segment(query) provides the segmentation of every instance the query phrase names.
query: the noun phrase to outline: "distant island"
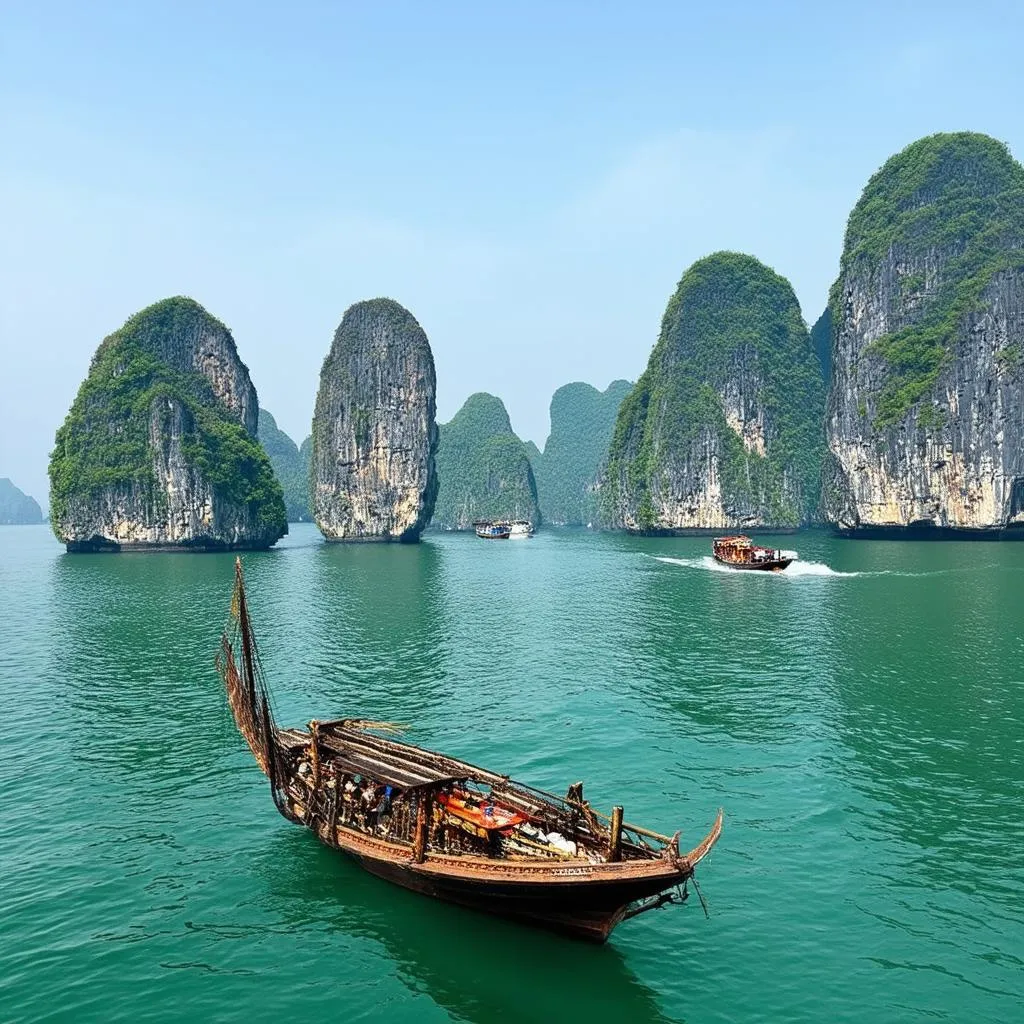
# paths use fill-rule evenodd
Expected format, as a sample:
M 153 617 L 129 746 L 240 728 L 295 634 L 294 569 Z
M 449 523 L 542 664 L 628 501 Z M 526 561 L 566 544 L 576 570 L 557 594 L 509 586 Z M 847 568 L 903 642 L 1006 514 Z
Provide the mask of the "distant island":
M 629 381 L 616 380 L 603 393 L 587 383 L 576 382 L 565 385 L 555 392 L 550 404 L 551 429 L 542 454 L 529 442 L 530 456 L 536 480 L 539 506 L 546 524 L 561 526 L 584 526 L 596 524 L 598 517 L 597 481 L 607 456 L 619 407 L 633 386 Z
M 823 476 L 824 518 L 849 535 L 933 535 L 943 532 L 991 535 L 1024 524 L 1024 169 L 1001 143 L 983 134 L 959 133 L 928 136 L 895 155 L 871 178 L 849 218 L 838 277 L 829 296 L 831 376 L 826 421 L 828 452 Z
M 499 398 L 486 393 L 477 393 L 470 396 L 449 423 L 440 426 L 437 460 L 439 487 L 432 525 L 440 529 L 466 530 L 478 519 L 524 518 L 538 524 L 541 518 L 529 448 L 513 431 L 505 406 Z
M 314 519 L 326 539 L 337 542 L 391 541 L 416 542 L 430 521 L 439 485 L 434 461 L 437 445 L 435 365 L 427 336 L 411 312 L 392 299 L 379 298 L 356 303 L 345 312 L 322 368 L 314 415 L 311 444 L 310 503 Z
M 49 469 L 51 488 L 51 527 L 69 551 L 164 550 L 233 550 L 267 548 L 288 531 L 283 494 L 257 436 L 258 397 L 228 329 L 192 299 L 177 296 L 157 303 L 138 313 L 101 343 L 65 422 L 58 431 Z
M 275 474 L 283 490 L 287 517 L 289 522 L 311 521 L 309 503 L 309 450 L 311 446 L 309 439 L 304 444 L 305 454 L 287 434 L 279 429 L 273 416 L 261 406 L 258 421 L 258 437 L 269 458 Z
M 638 532 L 681 532 L 732 529 L 793 529 L 811 521 L 817 508 L 824 384 L 797 299 L 788 281 L 750 255 L 722 251 L 702 259 L 687 270 L 666 308 L 658 341 L 645 371 L 619 410 L 600 494 L 603 525 Z
M 9 478 L 0 478 L 0 525 L 31 525 L 40 524 L 45 520 L 40 506 L 35 499 L 21 491 Z
M 344 313 L 322 367 L 311 434 L 298 446 L 259 403 L 229 330 L 193 300 L 175 296 L 139 312 L 102 342 L 55 443 L 50 464 L 52 529 L 71 551 L 138 549 L 218 550 L 268 547 L 287 531 L 287 522 L 314 520 L 328 541 L 418 540 L 424 529 L 467 530 L 478 519 L 522 518 L 555 526 L 588 526 L 646 534 L 786 530 L 826 523 L 845 536 L 1024 536 L 1024 169 L 1001 142 L 977 133 L 928 135 L 891 157 L 869 181 L 849 216 L 839 268 L 827 305 L 809 329 L 789 281 L 751 254 L 721 251 L 688 266 L 668 301 L 648 364 L 635 385 L 617 379 L 603 392 L 579 380 L 560 387 L 550 401 L 551 428 L 543 449 L 516 436 L 502 399 L 479 391 L 446 424 L 436 424 L 436 373 L 428 336 L 410 311 L 388 297 L 357 302 Z M 0 484 L 0 522 L 41 522 L 39 506 L 5 479 Z

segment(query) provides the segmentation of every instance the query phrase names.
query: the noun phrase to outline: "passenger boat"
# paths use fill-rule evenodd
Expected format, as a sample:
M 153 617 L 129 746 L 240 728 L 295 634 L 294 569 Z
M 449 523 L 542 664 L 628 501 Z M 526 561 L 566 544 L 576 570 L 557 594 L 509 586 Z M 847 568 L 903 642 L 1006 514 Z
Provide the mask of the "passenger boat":
M 506 522 L 494 522 L 487 520 L 481 520 L 473 523 L 477 537 L 484 539 L 509 539 L 511 531 L 511 525 Z
M 352 718 L 310 722 L 307 728 L 282 728 L 276 725 L 251 623 L 241 564 L 237 559 L 229 623 L 216 661 L 233 715 L 261 770 L 268 776 L 273 801 L 284 818 L 310 829 L 322 843 L 352 857 L 370 873 L 423 894 L 603 943 L 618 923 L 652 909 L 685 900 L 696 867 L 717 842 L 723 825 L 721 809 L 707 835 L 688 852 L 680 852 L 678 831 L 670 837 L 624 821 L 622 806 L 614 807 L 610 816 L 601 815 L 584 799 L 582 782 L 572 785 L 561 798 L 481 767 L 394 739 L 395 725 Z
M 510 530 L 510 539 L 525 539 L 531 537 L 534 532 L 533 525 L 529 520 L 518 519 L 513 521 L 509 524 Z
M 796 553 L 755 545 L 748 536 L 734 536 L 715 538 L 713 542 L 713 557 L 718 562 L 736 569 L 774 571 L 785 570 L 797 557 Z

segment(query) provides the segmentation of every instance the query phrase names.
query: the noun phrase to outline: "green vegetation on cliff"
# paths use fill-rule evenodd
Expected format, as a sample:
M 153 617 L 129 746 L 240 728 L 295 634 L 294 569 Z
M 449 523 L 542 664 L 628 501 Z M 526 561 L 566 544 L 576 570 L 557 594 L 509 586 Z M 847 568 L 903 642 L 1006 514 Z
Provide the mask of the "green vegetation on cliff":
M 279 429 L 274 418 L 267 410 L 259 408 L 258 437 L 269 459 L 283 491 L 287 515 L 289 522 L 309 521 L 309 469 L 308 448 L 305 459 L 294 441 L 285 433 Z
M 537 490 L 527 446 L 514 433 L 506 410 L 500 399 L 485 393 L 476 393 L 469 398 L 449 423 L 440 425 L 436 462 L 439 485 L 432 526 L 448 529 L 467 529 L 475 519 L 528 518 L 536 524 L 539 520 Z
M 909 324 L 874 341 L 870 349 L 884 358 L 889 370 L 877 400 L 876 426 L 884 427 L 901 421 L 911 407 L 931 390 L 945 364 L 964 317 L 977 308 L 984 288 L 1000 270 L 1024 269 L 1024 168 L 1014 160 L 1004 144 L 979 133 L 936 134 L 916 141 L 888 160 L 871 178 L 848 220 L 839 276 L 830 293 L 830 309 L 836 324 L 844 321 L 843 283 L 855 276 L 873 277 L 890 262 L 910 266 L 941 262 L 933 281 L 917 269 L 900 277 L 898 284 Z
M 701 438 L 708 434 L 717 441 L 722 507 L 753 510 L 757 518 L 774 525 L 794 525 L 807 520 L 816 506 L 822 446 L 823 382 L 797 300 L 788 281 L 751 256 L 721 251 L 696 262 L 684 274 L 664 313 L 659 339 L 643 374 L 621 405 L 610 447 L 606 482 L 601 494 L 602 522 L 616 526 L 624 503 L 634 509 L 639 529 L 657 529 L 657 503 L 682 483 L 707 482 L 709 472 Z M 763 410 L 765 455 L 749 449 L 726 417 L 725 404 L 728 388 L 745 390 L 743 398 Z
M 26 525 L 42 523 L 43 519 L 42 511 L 35 499 L 21 491 L 9 478 L 0 478 L 0 525 Z
M 617 380 L 602 393 L 589 384 L 577 382 L 560 387 L 552 398 L 550 408 L 551 431 L 542 454 L 533 461 L 540 507 L 546 522 L 559 525 L 588 525 L 597 518 L 597 498 L 594 486 L 607 455 L 619 407 L 633 385 L 628 381 Z
M 301 465 L 301 469 L 305 483 L 307 498 L 311 493 L 313 482 L 311 474 L 312 470 L 312 435 L 308 435 L 299 447 L 299 454 Z M 310 503 L 309 511 L 312 518 L 312 508 Z
M 155 402 L 162 397 L 182 405 L 189 415 L 193 428 L 182 440 L 182 453 L 219 495 L 234 503 L 250 506 L 259 524 L 287 531 L 283 496 L 268 459 L 259 442 L 220 404 L 208 380 L 199 372 L 182 372 L 167 365 L 156 355 L 173 347 L 174 339 L 203 326 L 228 330 L 192 299 L 177 296 L 157 303 L 136 314 L 101 343 L 63 425 L 58 429 L 49 467 L 51 490 L 51 522 L 56 533 L 73 497 L 92 498 L 109 488 L 129 486 L 152 489 L 155 482 L 149 425 Z
M 817 356 L 825 383 L 827 388 L 831 373 L 832 339 L 832 316 L 830 307 L 826 307 L 811 329 L 810 334 L 811 345 Z

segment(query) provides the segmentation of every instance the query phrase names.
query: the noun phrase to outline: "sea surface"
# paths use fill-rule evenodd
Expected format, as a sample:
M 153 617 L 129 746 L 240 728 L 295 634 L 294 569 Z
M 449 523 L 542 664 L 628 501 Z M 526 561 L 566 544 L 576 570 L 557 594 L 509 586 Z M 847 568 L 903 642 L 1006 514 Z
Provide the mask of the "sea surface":
M 418 546 L 326 546 L 312 526 L 296 526 L 275 551 L 243 556 L 262 659 L 282 722 L 356 714 L 411 724 L 407 737 L 559 792 L 581 778 L 594 805 L 625 804 L 626 817 L 695 844 L 724 806 L 724 836 L 697 873 L 710 918 L 695 899 L 627 921 L 599 948 L 432 901 L 377 880 L 281 817 L 228 712 L 212 663 L 231 597 L 232 555 L 66 555 L 44 527 L 0 527 L 0 798 L 0 1021 L 580 1021 L 964 1022 L 1024 1020 L 1024 544 L 843 541 L 817 531 L 776 539 L 803 560 L 781 576 L 721 571 L 708 557 L 709 539 L 647 539 L 551 530 L 519 544 L 435 533 Z

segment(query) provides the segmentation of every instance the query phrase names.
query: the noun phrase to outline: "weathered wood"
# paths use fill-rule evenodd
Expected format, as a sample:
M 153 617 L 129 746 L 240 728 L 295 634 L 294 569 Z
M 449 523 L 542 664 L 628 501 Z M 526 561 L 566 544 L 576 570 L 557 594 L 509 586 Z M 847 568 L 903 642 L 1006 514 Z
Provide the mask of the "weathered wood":
M 423 863 L 425 858 L 428 835 L 429 820 L 427 812 L 427 802 L 426 798 L 421 798 L 418 803 L 413 852 L 413 860 L 417 863 Z
M 611 825 L 609 839 L 608 861 L 614 863 L 620 861 L 622 852 L 621 847 L 623 816 L 623 807 L 620 805 L 615 805 L 612 810 Z
M 310 828 L 325 844 L 356 857 L 366 870 L 404 886 L 437 897 L 603 942 L 621 920 L 667 902 L 658 896 L 685 882 L 721 835 L 722 812 L 701 844 L 681 857 L 677 839 L 624 822 L 621 804 L 613 807 L 611 818 L 596 813 L 583 798 L 582 784 L 574 785 L 563 798 L 452 757 L 375 734 L 371 729 L 384 726 L 359 719 L 311 720 L 307 730 L 276 727 L 251 628 L 239 564 L 233 605 L 241 639 L 241 667 L 226 634 L 218 661 L 235 718 L 261 766 L 270 776 L 275 803 L 285 818 Z M 435 793 L 453 798 L 434 810 Z
M 314 719 L 309 722 L 310 738 L 309 746 L 312 775 L 312 784 L 315 790 L 319 787 L 320 781 L 320 764 L 318 734 L 318 721 Z

